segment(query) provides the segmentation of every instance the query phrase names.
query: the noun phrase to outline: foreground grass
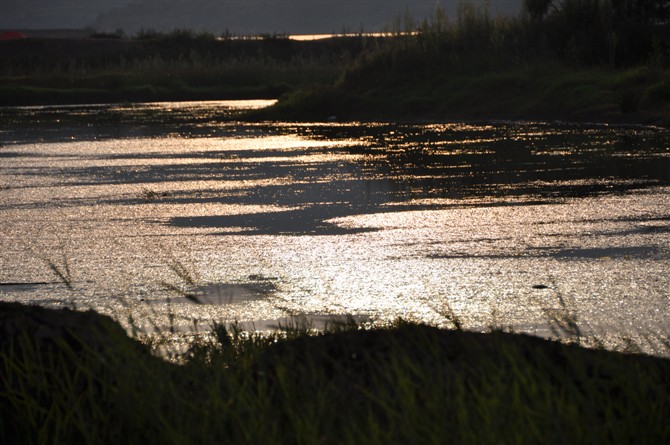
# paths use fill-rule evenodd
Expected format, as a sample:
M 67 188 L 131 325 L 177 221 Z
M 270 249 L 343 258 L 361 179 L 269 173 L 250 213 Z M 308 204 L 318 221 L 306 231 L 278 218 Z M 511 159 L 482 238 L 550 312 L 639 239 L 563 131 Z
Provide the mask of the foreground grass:
M 1 304 L 0 319 L 3 333 L 0 357 L 0 443 L 23 443 L 267 443 L 413 443 L 466 444 L 517 443 L 570 444 L 667 443 L 670 439 L 670 360 L 587 349 L 532 337 L 498 332 L 483 334 L 444 330 L 401 322 L 385 329 L 361 330 L 352 323 L 333 324 L 325 333 L 313 334 L 297 326 L 281 335 L 261 336 L 215 325 L 211 335 L 195 344 L 179 365 L 154 358 L 146 347 L 129 338 L 112 320 L 89 313 L 29 308 L 14 304 Z

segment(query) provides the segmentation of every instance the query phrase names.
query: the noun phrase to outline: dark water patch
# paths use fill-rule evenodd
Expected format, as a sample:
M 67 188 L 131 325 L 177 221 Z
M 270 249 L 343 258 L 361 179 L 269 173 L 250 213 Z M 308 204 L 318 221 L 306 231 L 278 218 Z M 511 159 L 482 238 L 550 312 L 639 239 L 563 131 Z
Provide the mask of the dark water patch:
M 425 255 L 426 258 L 433 259 L 471 259 L 475 258 L 479 259 L 500 260 L 516 259 L 529 256 L 518 253 L 502 254 L 480 254 L 469 252 L 456 252 L 454 253 L 443 254 L 437 253 L 433 253 Z
M 628 257 L 643 258 L 657 253 L 659 249 L 653 246 L 638 246 L 634 247 L 602 248 L 578 249 L 572 249 L 562 250 L 552 255 L 561 258 L 600 258 L 623 257 Z
M 636 258 L 645 258 L 654 255 L 660 251 L 659 247 L 651 246 L 632 246 L 630 247 L 618 247 L 596 248 L 586 248 L 564 249 L 553 252 L 546 248 L 538 249 L 542 251 L 547 251 L 548 255 L 554 257 L 562 259 L 581 258 L 579 259 L 619 258 L 623 257 Z
M 641 259 L 653 257 L 663 253 L 662 249 L 655 246 L 631 246 L 627 247 L 588 248 L 558 249 L 551 247 L 530 247 L 523 251 L 515 251 L 510 253 L 492 254 L 480 254 L 469 252 L 458 252 L 442 254 L 436 253 L 425 255 L 426 258 L 437 259 L 458 259 L 473 258 L 499 260 L 503 260 L 525 258 L 537 258 L 552 257 L 558 259 L 598 259 L 629 258 Z
M 193 217 L 181 217 L 173 218 L 169 221 L 170 225 L 181 227 L 218 228 L 228 228 L 232 230 L 219 233 L 216 235 L 338 235 L 351 234 L 374 231 L 374 228 L 345 228 L 326 221 L 333 218 L 352 215 L 357 213 L 355 209 L 348 205 L 320 205 L 303 209 L 236 215 L 224 215 Z M 378 211 L 370 209 L 370 213 L 378 213 Z
M 279 211 L 232 215 L 219 215 L 188 217 L 173 217 L 166 224 L 177 227 L 203 228 L 216 229 L 229 229 L 215 234 L 218 236 L 223 235 L 341 235 L 372 232 L 380 229 L 373 227 L 343 227 L 329 220 L 345 217 L 412 211 L 436 210 L 449 208 L 480 207 L 503 207 L 548 204 L 542 201 L 499 203 L 487 205 L 444 205 L 428 204 L 424 205 L 398 204 L 390 206 L 379 203 L 370 202 L 357 205 L 347 202 L 337 204 L 325 203 L 302 208 Z
M 236 283 L 218 283 L 198 285 L 190 289 L 183 289 L 182 295 L 165 299 L 141 300 L 148 304 L 183 303 L 202 305 L 231 305 L 247 303 L 269 299 L 274 295 L 277 289 L 274 279 L 257 278 L 252 276 L 249 281 Z
M 663 226 L 648 226 L 642 227 L 638 229 L 639 233 L 670 233 L 670 225 L 665 225 Z
M 641 234 L 646 234 L 663 233 L 670 232 L 670 225 L 650 225 L 645 224 L 637 226 L 631 229 L 611 231 L 597 231 L 592 233 L 591 236 L 597 236 L 618 237 Z
M 55 282 L 2 282 L 0 285 L 0 292 L 29 292 L 37 290 L 46 287 L 44 286 L 58 285 L 63 283 Z
M 270 298 L 276 290 L 276 286 L 270 282 L 255 282 L 235 284 L 230 284 L 224 283 L 207 285 L 198 287 L 197 299 L 200 304 L 220 305 L 235 304 L 243 303 Z

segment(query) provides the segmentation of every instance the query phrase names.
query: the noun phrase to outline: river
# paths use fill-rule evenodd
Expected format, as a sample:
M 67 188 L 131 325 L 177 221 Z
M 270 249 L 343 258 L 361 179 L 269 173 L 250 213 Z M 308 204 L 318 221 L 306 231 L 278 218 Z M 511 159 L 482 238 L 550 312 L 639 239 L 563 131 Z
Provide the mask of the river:
M 249 328 L 270 329 L 300 314 L 318 326 L 332 316 L 348 314 L 359 320 L 386 321 L 400 317 L 446 326 L 454 316 L 468 329 L 485 330 L 494 326 L 543 335 L 550 334 L 552 318 L 573 317 L 583 329 L 604 339 L 633 337 L 640 348 L 654 352 L 654 338 L 670 333 L 670 133 L 662 128 L 533 122 L 432 122 L 410 123 L 368 122 L 242 122 L 237 117 L 241 110 L 269 105 L 267 101 L 199 102 L 11 108 L 0 108 L 0 299 L 41 305 L 92 308 L 126 323 L 183 331 L 201 329 L 213 321 L 241 321 Z

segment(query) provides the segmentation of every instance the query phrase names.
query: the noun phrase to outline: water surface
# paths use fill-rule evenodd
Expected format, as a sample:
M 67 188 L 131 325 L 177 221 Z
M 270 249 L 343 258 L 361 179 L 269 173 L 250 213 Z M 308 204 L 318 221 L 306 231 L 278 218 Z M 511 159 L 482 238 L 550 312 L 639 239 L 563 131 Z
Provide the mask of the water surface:
M 383 321 L 401 317 L 445 325 L 451 309 L 473 330 L 494 325 L 510 325 L 529 332 L 547 333 L 547 319 L 567 302 L 584 326 L 605 336 L 647 333 L 667 335 L 670 275 L 670 139 L 667 131 L 657 128 L 522 122 L 472 123 L 431 122 L 427 123 L 246 123 L 238 120 L 240 109 L 268 105 L 260 101 L 10 108 L 0 109 L 0 298 L 40 304 L 91 307 L 124 320 L 188 329 L 215 320 L 240 320 L 264 329 L 293 314 L 307 314 L 318 323 L 337 313 Z M 66 286 L 52 269 L 65 270 L 67 265 L 72 286 Z

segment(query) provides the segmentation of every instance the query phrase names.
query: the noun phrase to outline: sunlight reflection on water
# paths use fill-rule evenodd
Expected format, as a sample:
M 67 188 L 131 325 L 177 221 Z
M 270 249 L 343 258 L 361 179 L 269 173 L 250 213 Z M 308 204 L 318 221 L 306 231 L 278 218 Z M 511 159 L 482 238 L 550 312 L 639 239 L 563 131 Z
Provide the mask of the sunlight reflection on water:
M 233 120 L 236 103 L 187 103 L 4 110 L 1 147 L 0 198 L 2 248 L 0 270 L 1 298 L 48 305 L 90 306 L 124 320 L 129 316 L 166 326 L 170 312 L 184 330 L 192 327 L 192 320 L 245 320 L 263 328 L 290 314 L 353 314 L 383 321 L 402 316 L 445 326 L 444 308 L 449 304 L 470 328 L 482 329 L 496 321 L 533 332 L 545 329 L 545 309 L 555 307 L 559 295 L 569 300 L 585 325 L 605 333 L 668 332 L 670 233 L 670 155 L 667 132 L 657 129 L 515 123 L 457 124 L 325 123 L 240 123 Z M 47 261 L 71 267 L 74 291 L 66 289 L 48 269 Z M 174 289 L 200 297 L 207 305 L 195 305 Z M 186 270 L 196 285 L 183 277 Z

